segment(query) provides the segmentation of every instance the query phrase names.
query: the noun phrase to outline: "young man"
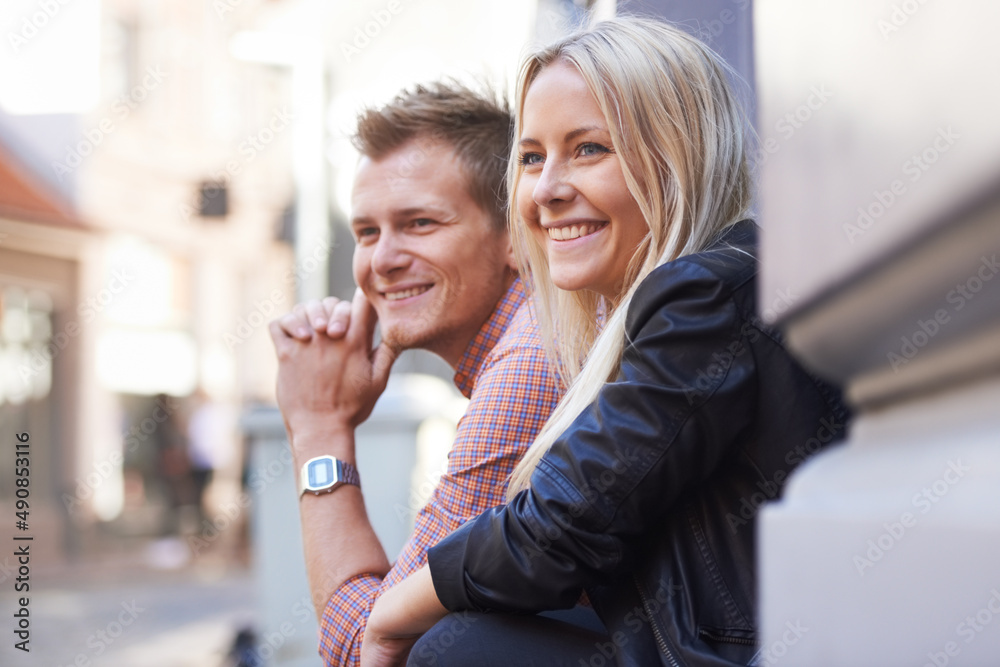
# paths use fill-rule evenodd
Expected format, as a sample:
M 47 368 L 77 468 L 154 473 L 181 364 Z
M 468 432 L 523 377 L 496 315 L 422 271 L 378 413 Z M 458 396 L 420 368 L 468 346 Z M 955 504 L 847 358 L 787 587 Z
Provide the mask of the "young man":
M 351 226 L 357 242 L 353 267 L 359 289 L 352 303 L 329 298 L 300 306 L 270 326 L 279 361 L 277 394 L 298 469 L 316 457 L 333 456 L 314 465 L 316 491 L 327 491 L 322 481 L 336 466 L 348 481 L 328 494 L 303 491 L 300 506 L 306 563 L 313 599 L 321 618 L 320 653 L 329 665 L 357 664 L 367 616 L 379 594 L 425 564 L 427 549 L 469 519 L 502 502 L 506 479 L 557 402 L 559 393 L 518 279 L 505 221 L 505 163 L 510 152 L 511 118 L 508 109 L 461 86 L 439 84 L 403 93 L 386 107 L 361 114 L 355 141 L 362 158 L 353 189 Z M 459 425 L 446 470 L 428 503 L 417 516 L 413 534 L 392 568 L 367 518 L 355 470 L 355 428 L 367 418 L 387 382 L 390 367 L 401 350 L 414 348 L 434 351 L 455 368 L 455 384 L 471 401 Z M 382 343 L 372 349 L 375 321 L 381 326 Z

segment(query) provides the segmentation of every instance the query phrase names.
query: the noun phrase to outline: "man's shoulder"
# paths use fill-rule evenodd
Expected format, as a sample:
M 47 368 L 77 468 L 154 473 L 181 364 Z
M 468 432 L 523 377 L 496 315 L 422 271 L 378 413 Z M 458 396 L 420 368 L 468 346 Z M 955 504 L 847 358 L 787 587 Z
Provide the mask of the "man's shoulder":
M 524 391 L 533 394 L 558 396 L 558 383 L 550 368 L 545 348 L 542 342 L 533 306 L 527 298 L 517 309 L 506 328 L 484 361 L 470 395 L 474 402 L 486 395 L 493 396 L 498 392 L 509 394 L 508 398 L 515 399 Z
M 539 332 L 538 324 L 532 299 L 528 297 L 518 306 L 507 327 L 498 339 L 496 344 L 492 350 L 490 356 L 495 357 L 515 351 L 544 351 Z

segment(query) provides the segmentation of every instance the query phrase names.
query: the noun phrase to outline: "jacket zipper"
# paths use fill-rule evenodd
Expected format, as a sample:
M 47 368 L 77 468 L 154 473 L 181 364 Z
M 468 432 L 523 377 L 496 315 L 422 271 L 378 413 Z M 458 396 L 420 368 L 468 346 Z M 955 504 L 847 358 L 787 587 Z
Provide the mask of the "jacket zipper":
M 699 630 L 699 634 L 711 640 L 724 643 L 752 646 L 756 645 L 756 641 L 750 639 L 720 635 L 701 629 L 703 630 Z
M 673 667 L 682 667 L 674 657 L 669 649 L 665 638 L 661 632 L 658 626 L 654 621 L 654 616 L 651 612 L 651 607 L 648 599 L 636 576 L 637 575 L 633 575 L 633 580 L 642 601 L 644 609 L 649 617 L 649 621 L 659 648 Z

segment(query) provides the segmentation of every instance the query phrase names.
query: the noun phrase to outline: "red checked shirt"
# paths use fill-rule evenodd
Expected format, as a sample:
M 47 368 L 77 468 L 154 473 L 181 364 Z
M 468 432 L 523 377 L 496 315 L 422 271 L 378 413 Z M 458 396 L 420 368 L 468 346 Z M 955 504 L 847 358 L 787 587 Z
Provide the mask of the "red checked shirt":
M 520 280 L 516 280 L 466 350 L 457 367 L 454 382 L 470 402 L 459 424 L 446 469 L 426 506 L 416 515 L 414 532 L 384 580 L 372 574 L 361 574 L 345 582 L 329 599 L 320 620 L 320 653 L 327 665 L 358 665 L 365 626 L 373 605 L 382 592 L 395 585 L 425 564 L 427 550 L 462 524 L 490 508 L 503 503 L 507 479 L 561 396 L 555 376 L 551 372 Z

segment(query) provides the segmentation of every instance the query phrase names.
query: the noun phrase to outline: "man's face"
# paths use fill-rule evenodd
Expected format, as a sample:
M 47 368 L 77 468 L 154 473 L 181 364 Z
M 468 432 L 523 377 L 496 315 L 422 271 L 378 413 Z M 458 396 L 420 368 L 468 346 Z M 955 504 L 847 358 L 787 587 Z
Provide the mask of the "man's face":
M 454 366 L 513 280 L 514 262 L 507 233 L 496 230 L 488 214 L 480 208 L 468 193 L 462 164 L 448 145 L 438 141 L 415 139 L 380 159 L 362 158 L 355 180 L 352 198 L 352 230 L 357 242 L 353 262 L 354 278 L 378 313 L 383 340 L 402 349 L 421 348 L 435 352 Z

